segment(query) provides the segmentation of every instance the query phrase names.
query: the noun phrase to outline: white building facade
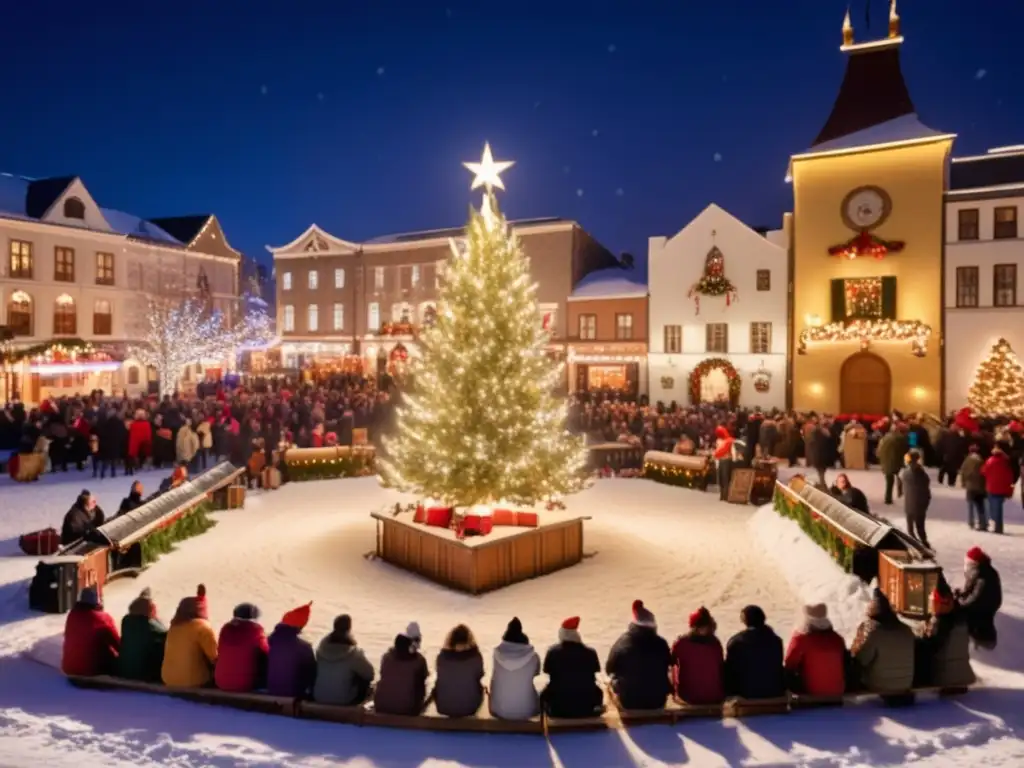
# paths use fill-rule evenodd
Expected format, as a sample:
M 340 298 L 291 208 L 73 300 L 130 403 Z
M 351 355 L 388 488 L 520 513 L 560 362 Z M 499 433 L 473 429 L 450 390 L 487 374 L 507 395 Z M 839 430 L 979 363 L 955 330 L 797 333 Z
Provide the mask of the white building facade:
M 177 275 L 185 286 L 207 285 L 212 306 L 230 315 L 238 304 L 240 255 L 228 245 L 215 217 L 205 216 L 147 221 L 123 212 L 99 207 L 78 177 L 35 180 L 0 173 L 0 247 L 3 251 L 0 267 L 0 324 L 6 333 L 5 347 L 13 352 L 74 339 L 91 344 L 108 361 L 34 360 L 5 363 L 0 380 L 0 400 L 17 395 L 30 404 L 51 396 L 84 393 L 99 389 L 137 394 L 147 390 L 153 374 L 125 356 L 129 344 L 139 339 L 146 292 L 156 292 L 168 274 Z M 197 371 L 188 371 L 188 378 L 194 380 Z
M 999 338 L 1005 338 L 1017 354 L 1024 360 L 1024 227 L 1020 224 L 1024 210 L 1024 146 L 991 150 L 983 155 L 952 159 L 949 189 L 946 194 L 945 295 L 945 328 L 944 337 L 945 373 L 944 400 L 947 410 L 964 406 L 977 369 Z
M 649 310 L 648 377 L 651 402 L 678 402 L 731 400 L 742 407 L 784 408 L 786 403 L 786 361 L 788 333 L 788 257 L 783 232 L 761 235 L 715 204 L 711 204 L 675 236 L 649 238 Z M 700 292 L 710 286 L 727 287 L 719 296 Z

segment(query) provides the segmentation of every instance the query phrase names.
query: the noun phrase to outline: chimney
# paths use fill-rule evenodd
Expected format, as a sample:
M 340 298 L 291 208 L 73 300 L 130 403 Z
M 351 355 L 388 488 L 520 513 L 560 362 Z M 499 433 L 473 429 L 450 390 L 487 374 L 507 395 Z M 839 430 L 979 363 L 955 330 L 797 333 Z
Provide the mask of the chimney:
M 888 35 L 890 39 L 896 38 L 900 36 L 900 18 L 897 12 L 896 4 L 896 0 L 890 0 L 889 24 L 888 31 Z
M 848 6 L 844 19 L 842 28 L 843 46 L 850 46 L 854 44 L 854 30 L 851 20 L 849 7 Z

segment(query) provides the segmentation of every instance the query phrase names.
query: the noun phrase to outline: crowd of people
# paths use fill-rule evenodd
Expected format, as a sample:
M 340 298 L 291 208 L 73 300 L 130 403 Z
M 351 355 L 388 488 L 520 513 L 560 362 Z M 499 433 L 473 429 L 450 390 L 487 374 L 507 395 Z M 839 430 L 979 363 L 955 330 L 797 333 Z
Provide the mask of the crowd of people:
M 603 709 L 602 668 L 597 651 L 584 643 L 580 617 L 567 618 L 558 629 L 557 642 L 540 658 L 518 618 L 512 618 L 493 654 L 492 674 L 487 682 L 482 652 L 470 628 L 460 623 L 451 629 L 431 668 L 422 652 L 422 635 L 415 621 L 397 635 L 376 670 L 356 641 L 350 615 L 336 616 L 332 630 L 315 644 L 302 633 L 311 618 L 312 602 L 286 612 L 267 636 L 258 607 L 247 602 L 235 607 L 232 619 L 216 633 L 209 620 L 207 590 L 200 584 L 195 594 L 181 599 L 168 627 L 163 624 L 148 589 L 134 599 L 119 626 L 103 607 L 95 587 L 86 588 L 66 621 L 61 669 L 70 676 L 108 675 L 177 687 L 214 687 L 231 692 L 256 692 L 351 707 L 371 701 L 376 712 L 400 715 L 419 715 L 431 700 L 439 714 L 450 717 L 476 716 L 486 699 L 491 716 L 515 721 L 543 713 L 560 718 L 591 717 Z M 991 648 L 996 642 L 994 617 L 1002 602 L 1000 577 L 986 553 L 973 547 L 966 555 L 963 589 L 953 591 L 943 580 L 931 595 L 930 618 L 915 628 L 901 621 L 882 592 L 877 589 L 850 646 L 832 628 L 825 605 L 806 606 L 804 623 L 795 629 L 786 645 L 770 626 L 763 610 L 755 604 L 742 609 L 743 629 L 722 645 L 713 615 L 703 606 L 690 614 L 687 631 L 670 644 L 659 632 L 655 615 L 639 599 L 632 604 L 630 624 L 608 653 L 603 669 L 620 706 L 626 709 L 660 709 L 671 696 L 687 704 L 716 704 L 733 697 L 751 700 L 783 697 L 787 692 L 832 697 L 863 690 L 902 702 L 919 686 L 964 687 L 974 683 L 969 643 Z M 539 693 L 535 681 L 543 673 L 548 681 Z

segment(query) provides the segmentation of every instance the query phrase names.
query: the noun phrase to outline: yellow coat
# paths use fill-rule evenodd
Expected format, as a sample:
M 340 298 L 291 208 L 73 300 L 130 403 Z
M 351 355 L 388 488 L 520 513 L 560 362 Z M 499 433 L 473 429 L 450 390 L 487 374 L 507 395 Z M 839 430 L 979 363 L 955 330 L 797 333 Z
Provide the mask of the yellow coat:
M 172 625 L 167 633 L 161 676 L 165 685 L 173 687 L 200 687 L 210 684 L 213 678 L 213 666 L 217 658 L 217 641 L 215 633 L 207 620 L 201 619 L 193 619 L 182 623 Z

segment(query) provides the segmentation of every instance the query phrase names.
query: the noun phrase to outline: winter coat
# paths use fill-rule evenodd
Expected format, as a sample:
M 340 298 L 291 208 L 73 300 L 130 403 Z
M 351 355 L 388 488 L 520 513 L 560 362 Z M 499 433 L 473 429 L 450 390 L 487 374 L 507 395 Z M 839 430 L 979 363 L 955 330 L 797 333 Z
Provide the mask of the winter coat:
M 901 476 L 904 494 L 904 510 L 907 517 L 915 519 L 925 517 L 931 501 L 930 478 L 925 469 L 918 464 L 912 464 L 904 469 Z
M 267 660 L 269 649 L 268 641 L 263 628 L 257 621 L 234 618 L 222 627 L 219 635 L 217 647 L 217 661 L 214 673 L 214 679 L 217 687 L 222 690 L 234 692 L 249 692 L 263 688 L 266 682 Z
M 794 632 L 787 647 L 784 663 L 785 670 L 799 680 L 801 692 L 809 695 L 839 697 L 845 692 L 846 647 L 843 638 L 830 628 L 826 630 L 805 628 L 801 631 Z
M 965 610 L 970 636 L 979 645 L 989 648 L 996 646 L 997 636 L 994 621 L 995 615 L 1001 607 L 1002 599 L 1001 578 L 989 560 L 967 570 L 963 588 L 958 594 L 959 605 Z
M 88 510 L 77 500 L 65 516 L 62 527 L 61 544 L 67 546 L 85 537 L 105 522 L 105 515 L 100 507 L 96 506 L 92 511 Z
M 907 436 L 897 431 L 890 431 L 883 436 L 879 442 L 876 451 L 877 458 L 883 473 L 889 475 L 898 475 L 904 466 L 905 457 L 909 449 L 909 442 Z
M 628 630 L 616 642 L 611 649 L 605 667 L 606 672 L 612 680 L 613 689 L 622 707 L 629 710 L 662 709 L 670 690 L 668 671 L 672 661 L 672 656 L 667 642 L 652 628 L 631 624 Z
M 544 659 L 543 672 L 549 676 L 549 682 L 544 692 L 545 705 L 549 714 L 554 717 L 567 718 L 592 717 L 603 704 L 603 694 L 596 681 L 596 676 L 601 670 L 599 659 L 595 650 L 579 642 L 565 641 L 550 647 Z
M 725 699 L 724 680 L 724 654 L 722 646 L 718 638 L 712 635 L 700 635 L 692 632 L 678 638 L 672 646 L 673 668 L 672 673 L 675 695 L 684 702 L 694 705 L 717 704 Z
M 953 469 L 960 468 L 968 455 L 968 441 L 966 436 L 950 430 L 943 430 L 938 439 L 936 449 L 942 466 Z
M 211 426 L 209 422 L 205 420 L 199 423 L 195 428 L 195 432 L 198 436 L 201 448 L 209 450 L 213 447 L 213 439 Z
M 393 647 L 383 655 L 380 667 L 380 676 L 374 692 L 374 709 L 379 712 L 400 715 L 420 715 L 423 709 L 426 696 L 426 680 L 428 676 L 428 668 L 425 658 L 417 651 L 402 652 Z
M 981 472 L 984 478 L 986 493 L 991 496 L 1011 497 L 1013 493 L 1013 487 L 1016 479 L 1008 456 L 1004 453 L 994 451 L 982 467 Z
M 758 443 L 761 449 L 762 456 L 766 458 L 772 456 L 780 437 L 779 430 L 776 422 L 770 419 L 766 419 L 761 423 L 759 428 Z
M 155 429 L 152 445 L 152 457 L 155 463 L 168 464 L 173 463 L 175 456 L 175 447 L 174 436 L 170 429 L 165 426 L 160 426 Z
M 970 637 L 966 614 L 958 608 L 952 612 L 942 615 L 933 615 L 923 627 L 922 636 L 917 639 L 915 650 L 915 685 L 927 685 L 948 688 L 965 687 L 973 684 L 977 680 L 970 664 L 969 643 Z
M 141 494 L 135 491 L 130 491 L 129 495 L 124 498 L 121 503 L 118 511 L 117 516 L 123 515 L 136 509 L 144 503 Z
M 200 447 L 200 440 L 196 433 L 188 426 L 184 426 L 177 433 L 175 448 L 175 453 L 177 461 L 182 462 L 191 462 L 198 451 Z
M 267 665 L 267 692 L 274 696 L 297 697 L 307 697 L 313 688 L 317 667 L 315 655 L 311 644 L 300 635 L 301 629 L 283 624 L 278 624 L 269 638 L 269 649 Z
M 91 676 L 115 674 L 120 647 L 119 633 L 112 617 L 101 608 L 78 603 L 69 613 L 66 620 L 64 633 L 61 668 L 64 674 L 76 676 Z
M 217 639 L 209 622 L 201 618 L 195 618 L 177 623 L 173 622 L 167 633 L 161 674 L 164 684 L 171 687 L 201 687 L 209 685 L 213 678 L 213 666 L 217 660 Z
M 117 415 L 108 417 L 99 423 L 96 428 L 96 433 L 99 439 L 99 458 L 109 461 L 119 460 L 123 458 L 127 449 L 128 431 L 122 419 Z
M 870 514 L 869 505 L 865 494 L 859 489 L 851 485 L 844 490 L 840 490 L 837 486 L 833 486 L 830 490 L 831 495 L 849 508 L 860 511 L 866 514 Z
M 907 692 L 913 687 L 915 640 L 912 630 L 897 617 L 890 607 L 883 609 L 860 624 L 856 637 L 851 647 L 851 655 L 862 685 L 868 691 L 884 694 L 895 694 Z
M 436 680 L 434 690 L 434 703 L 439 714 L 451 717 L 466 717 L 475 715 L 483 702 L 483 689 L 482 682 L 484 675 L 482 656 L 477 646 L 466 648 L 446 648 L 439 652 L 436 663 Z
M 769 626 L 747 628 L 734 635 L 726 644 L 725 673 L 725 686 L 727 695 L 748 699 L 765 699 L 783 696 L 786 689 L 783 671 L 783 642 Z
M 977 494 L 984 494 L 986 491 L 986 479 L 982 472 L 982 468 L 984 464 L 984 460 L 978 453 L 969 453 L 962 463 L 959 470 L 963 487 L 968 493 Z
M 333 639 L 333 634 L 328 634 L 318 645 L 315 656 L 317 665 L 315 682 L 313 690 L 313 699 L 319 703 L 346 706 L 358 704 L 359 687 L 357 682 L 362 681 L 367 685 L 374 680 L 374 669 L 361 648 L 352 642 L 347 642 Z
M 167 628 L 157 619 L 142 615 L 127 614 L 121 620 L 121 644 L 118 662 L 118 675 L 123 678 L 155 683 L 161 683 L 161 672 L 164 655 Z
M 834 460 L 830 460 L 832 451 L 830 437 L 825 431 L 816 427 L 807 437 L 805 449 L 807 466 L 817 469 L 826 469 L 834 464 Z
M 491 714 L 496 717 L 511 720 L 529 719 L 540 713 L 539 699 L 534 683 L 535 677 L 540 674 L 540 659 L 532 645 L 503 641 L 493 651 L 493 669 L 489 694 L 489 705 Z
M 128 431 L 128 456 L 133 459 L 143 456 L 152 456 L 153 433 L 152 427 L 149 421 L 142 419 L 134 419 L 131 424 Z

